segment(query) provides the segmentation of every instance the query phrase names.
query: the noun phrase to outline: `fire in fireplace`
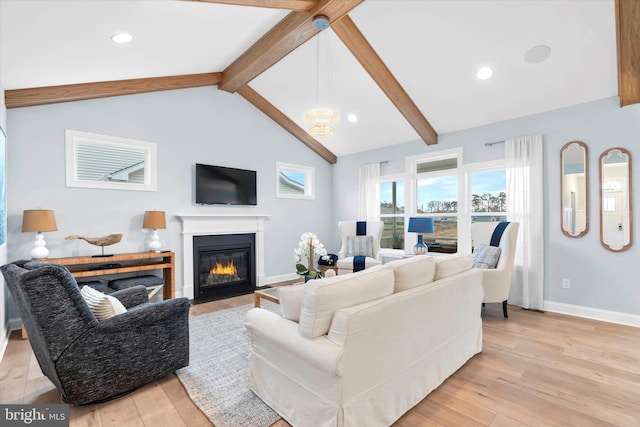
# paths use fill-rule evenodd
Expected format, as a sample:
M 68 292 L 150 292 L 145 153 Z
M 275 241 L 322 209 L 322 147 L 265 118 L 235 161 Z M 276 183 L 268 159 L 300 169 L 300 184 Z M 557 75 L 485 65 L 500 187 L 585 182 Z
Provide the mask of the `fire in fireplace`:
M 255 236 L 252 234 L 195 236 L 193 241 L 194 249 L 194 286 L 196 303 L 250 293 L 255 290 Z
M 240 276 L 238 276 L 238 272 L 234 264 L 233 259 L 231 259 L 225 264 L 227 265 L 222 265 L 218 260 L 216 263 L 216 267 L 209 270 L 209 274 L 206 280 L 206 285 L 214 285 L 222 283 L 226 283 L 232 281 L 240 280 Z

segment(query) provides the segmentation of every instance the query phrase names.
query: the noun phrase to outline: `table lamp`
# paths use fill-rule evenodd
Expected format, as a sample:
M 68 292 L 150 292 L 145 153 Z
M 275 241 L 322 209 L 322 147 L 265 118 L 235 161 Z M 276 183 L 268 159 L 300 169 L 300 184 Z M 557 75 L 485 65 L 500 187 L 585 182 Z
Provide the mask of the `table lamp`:
M 45 258 L 49 256 L 49 251 L 46 246 L 46 242 L 44 238 L 43 232 L 57 231 L 57 226 L 53 210 L 35 209 L 37 210 L 24 210 L 23 213 L 22 232 L 36 232 L 34 246 L 30 253 L 31 258 Z
M 428 253 L 428 249 L 427 245 L 423 242 L 423 238 L 422 233 L 434 233 L 434 223 L 433 218 L 429 218 L 409 217 L 408 232 L 413 232 L 418 233 L 418 239 L 417 243 L 414 247 L 414 252 L 416 255 Z
M 144 215 L 143 221 L 142 228 L 147 229 L 152 229 L 153 231 L 148 247 L 149 251 L 156 252 L 160 252 L 161 244 L 157 230 L 160 229 L 166 229 L 165 211 L 146 211 Z

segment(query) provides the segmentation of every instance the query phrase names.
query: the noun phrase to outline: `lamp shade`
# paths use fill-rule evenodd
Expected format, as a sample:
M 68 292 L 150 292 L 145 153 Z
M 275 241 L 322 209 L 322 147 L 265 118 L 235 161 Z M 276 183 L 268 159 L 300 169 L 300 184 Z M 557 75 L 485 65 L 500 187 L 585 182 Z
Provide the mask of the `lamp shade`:
M 144 215 L 143 221 L 142 228 L 149 229 L 166 229 L 165 212 L 163 211 L 146 211 Z
M 410 217 L 408 227 L 408 232 L 425 233 L 434 233 L 434 223 L 433 218 L 426 218 Z
M 57 231 L 57 226 L 53 210 L 35 209 L 37 210 L 24 210 L 23 215 L 22 232 L 42 232 Z

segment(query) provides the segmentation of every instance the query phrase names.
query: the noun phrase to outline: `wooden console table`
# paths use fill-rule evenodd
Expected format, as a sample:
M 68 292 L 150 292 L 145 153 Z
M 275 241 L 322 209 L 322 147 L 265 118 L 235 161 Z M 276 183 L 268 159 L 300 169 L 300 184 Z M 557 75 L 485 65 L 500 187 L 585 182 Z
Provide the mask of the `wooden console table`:
M 164 285 L 163 288 L 163 299 L 175 298 L 175 253 L 170 251 L 157 253 L 155 252 L 144 252 L 117 254 L 111 256 L 99 257 L 86 256 L 76 257 L 50 258 L 37 259 L 37 261 L 66 266 L 75 278 L 91 277 L 114 274 L 138 272 L 145 271 L 162 269 Z M 99 267 L 108 264 L 117 264 L 121 264 L 119 267 L 103 268 Z M 27 335 L 23 326 L 22 329 L 22 339 L 27 339 Z
M 158 253 L 154 252 L 144 252 L 117 254 L 111 256 L 99 257 L 88 256 L 55 258 L 38 259 L 38 261 L 66 266 L 75 278 L 81 278 L 115 274 L 128 273 L 162 269 L 164 285 L 163 290 L 163 299 L 175 298 L 175 256 L 174 252 L 167 251 Z M 120 267 L 101 268 L 99 266 L 108 264 L 120 264 Z

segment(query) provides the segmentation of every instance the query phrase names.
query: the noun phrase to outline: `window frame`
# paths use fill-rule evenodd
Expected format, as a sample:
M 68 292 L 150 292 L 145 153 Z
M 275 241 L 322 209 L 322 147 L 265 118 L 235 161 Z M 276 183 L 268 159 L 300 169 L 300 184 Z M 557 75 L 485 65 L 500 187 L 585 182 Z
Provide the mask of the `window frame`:
M 405 169 L 407 172 L 407 178 L 405 186 L 405 216 L 405 224 L 408 224 L 409 218 L 413 216 L 426 217 L 456 217 L 458 232 L 457 240 L 458 244 L 458 252 L 461 251 L 460 243 L 464 235 L 461 231 L 461 227 L 465 229 L 467 234 L 470 232 L 469 227 L 465 225 L 466 221 L 459 221 L 463 216 L 464 212 L 468 211 L 468 204 L 463 197 L 466 185 L 464 170 L 463 148 L 460 147 L 452 149 L 442 150 L 405 157 Z M 457 175 L 458 182 L 457 207 L 457 212 L 453 212 L 440 214 L 436 213 L 417 213 L 417 185 L 418 179 L 426 177 L 435 177 L 450 176 Z M 457 158 L 457 168 L 451 169 L 418 173 L 417 170 L 418 164 L 442 160 L 451 158 Z M 409 233 L 405 231 L 405 252 L 411 253 L 417 241 L 417 233 Z
M 276 196 L 278 198 L 310 200 L 315 200 L 315 168 L 311 166 L 307 166 L 280 162 L 276 162 L 276 172 L 275 176 Z M 304 194 L 299 194 L 285 193 L 280 191 L 280 175 L 281 171 L 287 171 L 303 173 L 305 178 L 304 187 Z
M 472 188 L 471 176 L 473 173 L 490 171 L 504 169 L 506 174 L 506 159 L 498 159 L 500 160 L 472 163 L 465 166 L 465 173 L 466 181 L 465 186 L 467 190 L 467 197 L 468 211 L 466 225 L 467 223 L 468 230 L 464 244 L 465 244 L 465 250 L 471 253 L 471 247 L 470 224 L 471 226 L 473 216 L 493 216 L 497 214 L 507 217 L 508 215 L 508 210 L 500 213 L 494 212 L 471 212 L 471 206 Z M 506 178 L 505 176 L 505 194 L 506 192 Z
M 406 226 L 406 209 L 407 211 L 406 194 L 407 183 L 406 174 L 395 174 L 381 175 L 378 180 L 377 190 L 379 195 L 381 191 L 381 184 L 393 182 L 397 182 L 401 181 L 404 185 L 404 192 L 403 196 L 405 200 L 404 207 L 404 212 L 400 213 L 392 214 L 382 214 L 380 211 L 379 216 L 380 220 L 383 221 L 383 218 L 398 218 L 402 217 L 404 219 L 404 223 Z M 381 252 L 389 254 L 403 254 L 405 249 L 382 248 L 381 246 Z M 403 231 L 405 241 L 406 239 L 406 230 Z M 379 196 L 379 207 L 381 205 L 382 201 Z
M 502 159 L 468 164 L 464 164 L 463 147 L 458 148 L 450 149 L 410 156 L 405 157 L 405 173 L 383 175 L 378 179 L 379 184 L 396 181 L 404 181 L 405 193 L 405 205 L 403 214 L 380 214 L 380 218 L 387 217 L 397 217 L 404 215 L 405 230 L 404 235 L 404 250 L 380 249 L 391 258 L 401 257 L 403 253 L 412 253 L 417 237 L 416 233 L 407 233 L 406 228 L 410 217 L 414 216 L 425 217 L 456 217 L 458 230 L 457 247 L 459 253 L 471 253 L 471 241 L 470 228 L 472 216 L 489 216 L 498 214 L 502 216 L 508 217 L 508 212 L 481 212 L 475 213 L 471 212 L 471 199 L 472 195 L 471 186 L 472 173 L 504 169 L 506 173 L 506 160 Z M 454 174 L 458 175 L 458 201 L 456 213 L 445 213 L 441 214 L 435 213 L 417 214 L 417 180 L 423 177 L 449 176 Z M 417 173 L 417 164 L 440 160 L 453 157 L 457 158 L 457 168 L 431 172 Z M 378 185 L 378 195 L 380 190 Z

